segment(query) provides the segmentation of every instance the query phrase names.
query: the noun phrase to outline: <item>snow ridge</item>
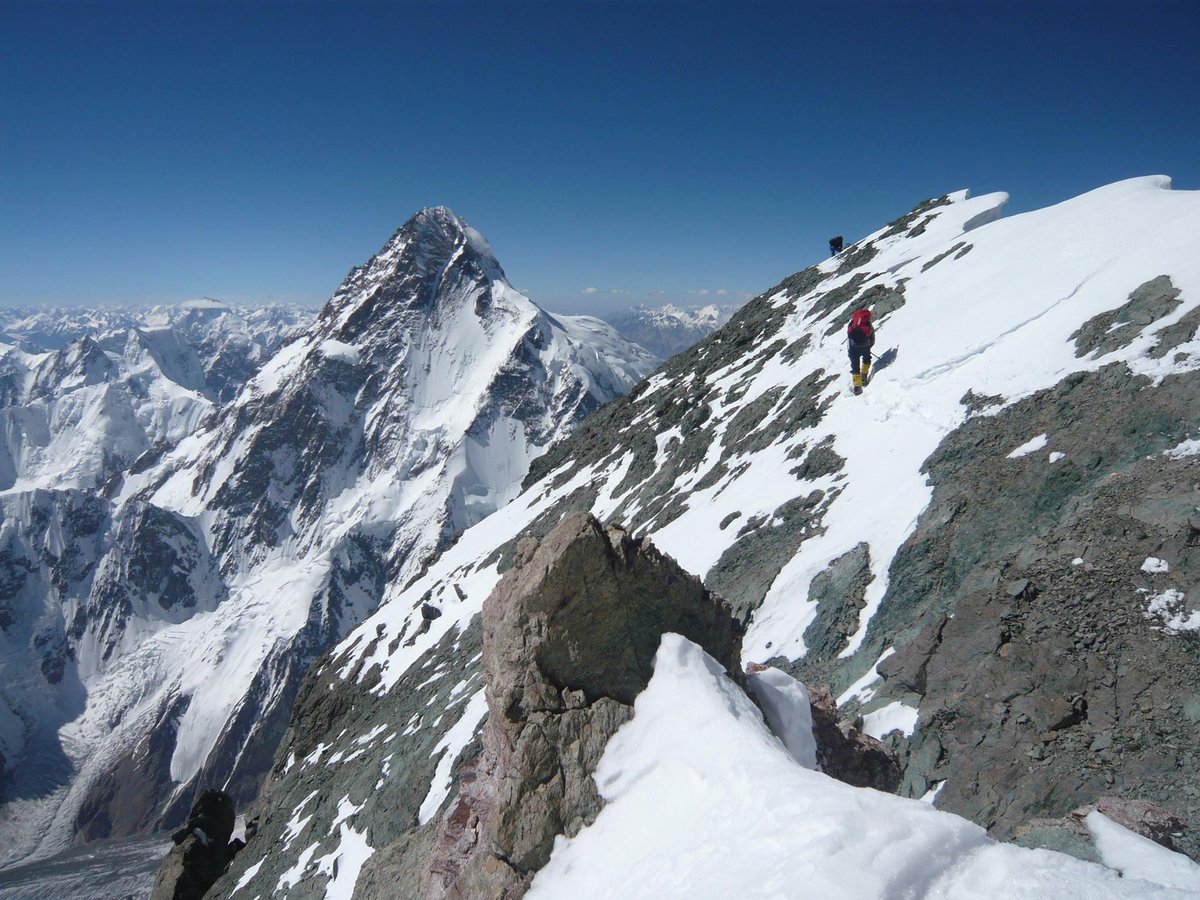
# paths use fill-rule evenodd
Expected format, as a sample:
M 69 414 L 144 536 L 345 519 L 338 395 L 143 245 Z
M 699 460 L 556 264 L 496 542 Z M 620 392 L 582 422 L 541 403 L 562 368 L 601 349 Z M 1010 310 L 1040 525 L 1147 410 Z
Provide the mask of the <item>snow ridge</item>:
M 932 496 L 922 465 L 942 440 L 973 414 L 990 415 L 1075 373 L 1121 361 L 1154 379 L 1200 370 L 1200 339 L 1184 335 L 1167 359 L 1150 353 L 1167 332 L 1200 307 L 1200 260 L 1193 251 L 1200 228 L 1200 192 L 1171 191 L 1169 179 L 1150 176 L 1110 185 L 1044 210 L 1001 219 L 1007 195 L 949 194 L 753 301 L 723 329 L 677 359 L 538 463 L 523 492 L 499 512 L 473 526 L 412 584 L 392 586 L 379 610 L 349 635 L 332 656 L 342 678 L 373 682 L 372 692 L 385 695 L 436 645 L 466 630 L 499 577 L 499 558 L 527 528 L 565 510 L 583 508 L 646 537 L 721 592 L 742 593 L 752 616 L 745 644 L 747 660 L 805 656 L 805 633 L 816 614 L 813 581 L 833 563 L 865 547 L 869 579 L 862 609 L 841 656 L 856 654 L 887 594 L 889 567 Z M 1113 350 L 1077 355 L 1074 335 L 1091 318 L 1118 307 L 1141 285 L 1164 274 L 1180 292 L 1181 305 Z M 841 337 L 850 311 L 857 302 L 875 303 L 881 361 L 863 397 L 848 395 Z M 766 577 L 741 565 L 739 551 L 748 542 L 787 549 Z M 424 631 L 412 631 L 422 603 L 433 603 L 441 613 Z M 911 711 L 892 709 L 889 718 L 913 728 Z M 970 396 L 992 398 L 982 413 L 966 402 Z

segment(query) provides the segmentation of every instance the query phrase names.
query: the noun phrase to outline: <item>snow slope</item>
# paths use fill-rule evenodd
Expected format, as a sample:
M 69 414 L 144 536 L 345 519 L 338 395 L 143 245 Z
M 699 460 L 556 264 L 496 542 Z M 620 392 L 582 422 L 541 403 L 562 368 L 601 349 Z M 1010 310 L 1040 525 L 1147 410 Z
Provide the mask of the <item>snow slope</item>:
M 1125 873 L 1044 850 L 1030 850 L 989 840 L 981 827 L 922 802 L 849 786 L 799 764 L 764 724 L 760 712 L 714 660 L 685 638 L 665 635 L 650 684 L 636 701 L 634 717 L 610 742 L 594 776 L 607 804 L 595 822 L 569 841 L 559 837 L 549 863 L 537 874 L 527 895 L 532 900 L 560 898 L 765 898 L 788 897 L 853 898 L 1029 898 L 1184 898 L 1200 889 L 1200 866 L 1106 820 L 1098 826 L 1113 844 L 1105 856 L 1122 862 Z M 1121 851 L 1134 846 L 1148 853 L 1144 861 Z
M 809 592 L 832 562 L 867 547 L 867 596 L 842 655 L 855 654 L 887 593 L 889 567 L 932 496 L 922 465 L 931 452 L 972 413 L 963 397 L 993 397 L 990 415 L 1070 375 L 1120 361 L 1154 379 L 1200 370 L 1200 343 L 1193 328 L 1164 356 L 1150 354 L 1166 332 L 1194 320 L 1200 301 L 1200 192 L 1173 191 L 1164 177 L 1146 177 L 1110 185 L 1052 207 L 1007 219 L 999 217 L 1008 196 L 955 194 L 920 209 L 748 305 L 721 331 L 666 366 L 633 394 L 602 412 L 547 456 L 516 500 L 473 527 L 411 584 L 394 583 L 379 610 L 349 635 L 332 656 L 338 673 L 382 698 L 419 662 L 447 645 L 472 653 L 468 627 L 499 578 L 505 551 L 521 533 L 541 534 L 566 509 L 581 508 L 630 527 L 721 591 L 740 592 L 751 617 L 744 658 L 802 658 L 808 651 L 803 637 L 817 610 Z M 982 835 L 963 823 L 929 819 L 929 827 L 971 855 L 965 870 L 947 854 L 935 881 L 915 872 L 913 859 L 898 851 L 893 868 L 862 872 L 864 891 L 918 884 L 930 890 L 966 876 L 984 878 L 1043 865 L 1044 857 L 984 848 Z M 1084 323 L 1125 303 L 1133 291 L 1164 274 L 1179 291 L 1179 304 L 1153 321 L 1131 323 L 1128 343 L 1076 356 L 1075 335 Z M 864 396 L 850 396 L 842 334 L 852 305 L 875 303 L 880 363 Z M 928 848 L 919 826 L 895 826 L 917 855 Z M 414 631 L 423 605 L 434 606 L 440 614 Z M 808 776 L 811 782 L 814 797 L 833 797 L 834 789 Z M 1047 446 L 1031 453 L 1076 453 L 1080 448 Z M 858 696 L 870 696 L 871 677 L 857 685 Z M 893 709 L 894 718 L 912 728 L 911 715 Z M 652 827 L 642 819 L 616 831 Z M 451 676 L 438 667 L 426 681 Z M 1008 450 L 1039 437 L 1031 433 Z
M 856 284 L 858 292 L 903 284 L 905 304 L 877 321 L 877 356 L 894 350 L 895 361 L 876 373 L 864 396 L 847 394 L 848 376 L 827 377 L 847 370 L 840 328 L 825 329 L 832 314 L 815 303 L 855 278 L 859 268 L 838 275 L 836 257 L 816 267 L 826 277 L 814 291 L 793 297 L 785 290 L 767 299 L 783 316 L 778 339 L 804 347 L 798 354 L 781 354 L 779 341 L 762 340 L 698 382 L 693 374 L 682 378 L 692 396 L 704 396 L 705 424 L 712 437 L 703 456 L 668 485 L 654 484 L 659 514 L 643 521 L 649 500 L 628 475 L 635 453 L 618 439 L 593 454 L 587 470 L 572 460 L 525 489 L 529 499 L 568 494 L 558 483 L 581 477 L 595 487 L 593 513 L 626 522 L 703 579 L 740 536 L 721 522 L 772 518 L 787 502 L 819 490 L 826 492 L 822 532 L 806 540 L 775 579 L 753 618 L 746 642 L 746 658 L 804 656 L 803 634 L 815 609 L 805 598 L 813 577 L 862 541 L 870 545 L 872 580 L 856 634 L 859 641 L 886 590 L 889 564 L 928 502 L 931 490 L 920 467 L 931 452 L 969 413 L 960 401 L 967 391 L 1013 402 L 1058 382 L 1066 375 L 1126 359 L 1135 371 L 1156 377 L 1200 369 L 1200 340 L 1190 339 L 1168 360 L 1147 357 L 1158 331 L 1182 319 L 1200 303 L 1200 258 L 1193 251 L 1200 228 L 1200 192 L 1176 192 L 1163 177 L 1147 177 L 1110 185 L 1044 210 L 999 220 L 1007 195 L 951 195 L 953 202 L 935 209 L 919 235 L 868 236 L 879 250 L 868 266 L 875 275 Z M 1182 304 L 1125 348 L 1100 356 L 1075 357 L 1071 336 L 1088 318 L 1118 306 L 1136 287 L 1165 272 L 1181 291 Z M 533 517 L 512 511 L 508 528 L 489 522 L 461 537 L 453 556 L 390 601 L 349 640 L 359 648 L 378 626 L 398 634 L 416 596 L 446 596 L 451 576 L 470 560 L 486 560 L 500 541 L 514 537 Z M 786 390 L 816 376 L 820 419 L 775 443 L 749 449 L 724 436 L 737 413 L 760 398 L 775 399 L 759 417 L 760 427 L 783 415 Z M 474 566 L 474 589 L 446 606 L 452 613 L 438 628 L 465 627 L 498 577 L 494 567 Z M 674 381 L 661 371 L 621 411 L 624 433 L 653 424 L 656 394 Z M 844 470 L 812 480 L 793 475 L 802 452 L 824 443 L 845 460 Z M 659 432 L 656 468 L 663 469 L 685 442 L 669 429 Z M 379 648 L 371 661 L 402 671 L 414 654 L 386 655 Z M 959 243 L 973 248 L 960 259 L 928 264 Z M 750 445 L 753 432 L 735 438 Z

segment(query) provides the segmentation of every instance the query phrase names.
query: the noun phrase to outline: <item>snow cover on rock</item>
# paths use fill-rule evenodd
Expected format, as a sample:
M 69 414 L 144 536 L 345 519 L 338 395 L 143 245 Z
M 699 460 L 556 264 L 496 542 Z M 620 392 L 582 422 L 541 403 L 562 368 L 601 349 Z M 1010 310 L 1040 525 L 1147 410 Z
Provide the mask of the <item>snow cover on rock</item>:
M 1046 447 L 1048 442 L 1047 434 L 1041 434 L 1031 439 L 1025 443 L 1011 451 L 1006 457 L 1010 459 L 1017 459 L 1028 455 Z
M 777 298 L 789 313 L 781 332 L 792 339 L 815 338 L 805 351 L 785 359 L 776 346 L 750 347 L 735 365 L 707 380 L 716 389 L 707 420 L 718 423 L 718 436 L 703 459 L 682 479 L 659 490 L 687 501 L 668 521 L 655 520 L 638 530 L 694 574 L 705 577 L 737 537 L 737 530 L 720 525 L 735 513 L 742 521 L 773 516 L 783 503 L 819 489 L 834 493 L 823 516 L 823 532 L 806 540 L 771 585 L 747 635 L 746 658 L 804 655 L 803 635 L 816 610 L 806 599 L 811 579 L 862 541 L 870 546 L 872 580 L 849 653 L 854 652 L 886 591 L 889 564 L 930 499 L 931 489 L 920 467 L 943 437 L 963 422 L 968 412 L 960 402 L 966 392 L 1002 398 L 1001 407 L 1056 383 L 1072 371 L 1093 370 L 1119 359 L 1152 376 L 1200 369 L 1200 339 L 1179 346 L 1171 362 L 1146 357 L 1159 332 L 1200 304 L 1200 256 L 1191 251 L 1200 228 L 1200 192 L 1173 192 L 1166 177 L 1145 177 L 1110 185 L 1046 209 L 999 220 L 1007 194 L 966 197 L 936 209 L 919 235 L 878 238 L 871 271 L 883 271 L 861 286 L 904 284 L 905 305 L 878 322 L 878 355 L 893 349 L 895 358 L 860 397 L 849 396 L 839 379 L 820 392 L 824 415 L 802 434 L 751 453 L 735 453 L 721 475 L 721 423 L 773 389 L 787 389 L 815 373 L 846 371 L 840 330 L 825 334 L 810 310 L 813 297 Z M 1076 356 L 1070 338 L 1082 322 L 1116 305 L 1139 285 L 1165 271 L 1186 301 L 1123 348 L 1101 356 Z M 454 551 L 459 570 L 437 567 L 386 605 L 349 640 L 363 649 L 376 628 L 398 634 L 416 599 L 427 592 L 446 597 L 451 582 L 516 534 L 497 522 L 465 534 Z M 631 457 L 618 447 L 587 477 L 601 493 L 592 511 L 605 518 L 640 486 L 625 479 Z M 798 451 L 827 441 L 846 464 L 841 472 L 809 481 L 793 475 Z M 445 605 L 460 629 L 475 614 L 495 579 L 488 577 Z M 966 238 L 971 242 L 970 265 L 926 264 Z M 532 499 L 556 490 L 562 473 L 552 473 L 525 491 Z M 650 418 L 660 373 L 633 400 Z M 828 293 L 854 276 L 848 271 L 820 284 L 819 294 Z M 836 258 L 817 268 L 834 273 Z M 403 667 L 404 652 L 387 664 Z M 664 438 L 661 452 L 671 454 L 671 443 Z M 442 633 L 452 621 L 439 619 Z M 511 520 L 518 530 L 528 520 Z M 736 398 L 725 395 L 737 383 Z M 433 632 L 418 645 L 432 644 Z
M 510 286 L 483 239 L 448 209 L 418 213 L 369 263 L 352 271 L 316 321 L 291 337 L 203 427 L 156 401 L 164 452 L 109 484 L 107 496 L 91 500 L 90 556 L 61 575 L 64 554 L 58 544 L 57 512 L 17 515 L 30 506 L 28 491 L 5 494 L 5 526 L 50 521 L 49 533 L 10 544 L 10 557 L 45 576 L 26 586 L 29 621 L 11 638 L 25 656 L 23 688 L 0 688 L 0 750 L 22 784 L 37 785 L 0 809 L 0 861 L 61 848 L 81 827 L 88 837 L 149 827 L 163 815 L 185 815 L 196 783 L 227 785 L 243 802 L 252 794 L 278 740 L 292 697 L 309 662 L 374 610 L 386 585 L 404 585 L 461 530 L 480 521 L 515 496 L 532 460 L 588 413 L 628 389 L 651 368 L 655 360 L 596 319 L 551 317 Z M 172 353 L 168 330 L 134 329 L 124 351 L 132 367 L 147 359 L 171 362 L 183 383 L 203 386 L 204 372 L 191 358 Z M 65 371 L 81 390 L 102 390 L 113 359 L 99 344 L 79 343 Z M 98 407 L 97 422 L 79 421 L 91 433 L 127 410 Z M 188 313 L 199 320 L 222 314 L 220 305 L 202 304 Z M 55 651 L 53 678 L 43 661 L 47 639 Z M 146 772 L 134 772 L 131 760 L 154 754 Z M 342 836 L 348 845 L 360 839 L 351 827 Z M 153 441 L 142 438 L 126 458 Z
M 1190 631 L 1200 631 L 1200 609 L 1188 609 L 1187 595 L 1178 590 L 1169 589 L 1161 593 L 1150 596 L 1145 618 L 1159 621 L 1163 630 L 1172 635 Z
M 1200 867 L 1189 859 L 1127 829 L 1109 819 L 1097 810 L 1093 810 L 1086 816 L 1085 821 L 1104 864 L 1126 877 L 1163 885 L 1200 897 Z
M 1161 334 L 1200 306 L 1200 257 L 1193 251 L 1200 228 L 1200 192 L 1172 191 L 1165 177 L 1146 177 L 1113 184 L 1049 208 L 1006 219 L 999 217 L 1008 195 L 950 195 L 907 228 L 882 229 L 847 252 L 874 251 L 867 265 L 855 266 L 843 256 L 816 266 L 817 284 L 801 280 L 766 299 L 782 319 L 778 341 L 741 345 L 716 372 L 666 367 L 620 407 L 620 421 L 630 423 L 608 447 L 591 445 L 586 465 L 566 459 L 532 483 L 510 504 L 470 529 L 415 582 L 389 590 L 382 608 L 348 636 L 334 656 L 343 678 L 379 677 L 372 690 L 383 695 L 436 643 L 465 629 L 500 576 L 500 549 L 547 512 L 582 495 L 594 514 L 626 523 L 701 578 L 711 576 L 741 533 L 730 521 L 776 527 L 790 504 L 819 495 L 819 528 L 805 533 L 754 611 L 745 643 L 746 660 L 805 656 L 804 634 L 817 612 L 809 593 L 815 578 L 863 543 L 869 550 L 869 585 L 843 657 L 856 653 L 887 592 L 889 566 L 932 496 L 922 465 L 942 440 L 971 414 L 963 395 L 992 398 L 986 416 L 1076 373 L 1120 361 L 1152 379 L 1200 369 L 1200 339 L 1186 337 L 1165 358 L 1150 355 Z M 916 818 L 876 826 L 897 841 L 862 875 L 864 896 L 890 885 L 941 885 L 948 897 L 972 879 L 995 885 L 1018 873 L 1043 890 L 1046 873 L 1076 864 L 985 842 L 981 833 L 955 819 Z M 879 365 L 864 395 L 850 396 L 838 309 L 822 302 L 843 288 L 904 297 L 877 319 Z M 1083 323 L 1122 304 L 1136 288 L 1165 273 L 1180 292 L 1180 305 L 1115 348 L 1077 354 L 1074 336 Z M 640 450 L 620 442 L 623 435 L 635 441 L 665 413 L 658 403 L 676 378 L 705 403 L 685 429 L 664 425 L 651 448 L 655 471 L 636 470 Z M 612 840 L 626 849 L 672 832 L 656 823 L 649 808 L 628 803 Z M 814 412 L 799 430 L 773 432 L 767 427 L 796 412 L 787 407 L 789 391 L 802 384 L 815 384 Z M 775 836 L 743 849 L 769 872 L 781 864 Z M 824 447 L 843 462 L 828 473 L 805 476 L 797 461 L 811 458 Z M 877 729 L 915 727 L 911 709 L 893 708 L 872 720 Z M 609 850 L 572 851 L 572 865 L 622 871 L 608 862 Z M 693 352 L 689 364 L 728 351 L 717 336 Z M 413 631 L 425 601 L 442 613 L 425 632 Z M 680 773 L 673 784 L 679 797 L 706 781 Z M 1120 884 L 1086 869 L 1097 888 L 1122 896 Z M 853 865 L 805 869 L 805 879 L 832 877 Z M 672 481 L 657 476 L 684 453 L 691 454 Z M 871 696 L 873 670 L 853 690 L 860 699 Z M 1001 454 L 996 465 L 1030 465 L 1033 459 Z M 675 856 L 678 872 L 704 862 L 697 856 Z M 694 820 L 719 828 L 712 814 L 691 809 Z M 838 793 L 838 804 L 869 801 Z M 697 452 L 695 435 L 711 436 Z
M 559 837 L 549 863 L 537 874 L 527 896 L 532 900 L 559 898 L 772 898 L 799 895 L 826 898 L 1037 898 L 1138 898 L 1190 896 L 1200 883 L 1200 866 L 1145 839 L 1146 864 L 1112 849 L 1105 860 L 1120 858 L 1124 879 L 1111 869 L 1042 850 L 1029 850 L 991 841 L 979 826 L 920 802 L 847 785 L 799 764 L 764 724 L 760 713 L 710 656 L 679 635 L 665 635 L 656 659 L 654 677 L 635 703 L 634 718 L 611 739 L 594 777 L 607 804 L 594 823 L 570 840 Z
M 1200 439 L 1191 440 L 1191 439 L 1182 442 L 1175 447 L 1165 452 L 1168 457 L 1175 460 L 1182 459 L 1191 456 L 1200 455 Z

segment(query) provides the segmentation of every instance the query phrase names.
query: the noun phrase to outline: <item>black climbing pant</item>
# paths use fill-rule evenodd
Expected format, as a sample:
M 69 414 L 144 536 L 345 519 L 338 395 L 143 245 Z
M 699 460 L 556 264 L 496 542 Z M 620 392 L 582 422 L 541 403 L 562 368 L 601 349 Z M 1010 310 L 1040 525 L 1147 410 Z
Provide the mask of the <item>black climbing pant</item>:
M 856 373 L 861 371 L 862 363 L 871 361 L 871 349 L 869 345 L 857 346 L 851 343 L 849 346 L 849 355 L 851 367 L 851 374 Z

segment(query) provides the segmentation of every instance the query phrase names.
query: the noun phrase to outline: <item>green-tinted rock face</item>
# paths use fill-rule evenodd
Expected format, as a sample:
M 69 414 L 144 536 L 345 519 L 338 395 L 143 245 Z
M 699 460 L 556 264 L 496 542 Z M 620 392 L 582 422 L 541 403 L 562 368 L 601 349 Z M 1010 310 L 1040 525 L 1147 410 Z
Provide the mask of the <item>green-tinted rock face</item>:
M 851 584 L 834 593 L 823 589 L 850 577 L 850 561 L 842 557 L 812 585 L 820 610 L 804 641 L 816 651 L 793 668 L 804 677 L 829 677 L 838 691 L 863 674 L 889 646 L 898 651 L 878 666 L 884 680 L 869 709 L 898 699 L 921 709 L 913 738 L 896 742 L 906 759 L 903 792 L 915 797 L 944 780 L 936 804 L 983 824 L 1004 839 L 1033 818 L 1056 818 L 1103 796 L 1152 801 L 1192 822 L 1200 821 L 1200 716 L 1188 714 L 1200 683 L 1200 644 L 1195 632 L 1172 633 L 1167 623 L 1196 605 L 1195 586 L 1200 583 L 1200 458 L 1170 459 L 1162 453 L 1189 437 L 1200 381 L 1196 373 L 1168 377 L 1155 388 L 1121 364 L 1076 376 L 990 416 L 974 416 L 947 437 L 926 463 L 934 497 L 891 567 L 888 591 L 859 653 L 829 665 L 829 653 L 841 647 L 840 619 L 857 610 L 858 590 Z M 1046 450 L 1010 460 L 1007 454 L 1041 432 L 1047 435 Z M 1151 616 L 1151 603 L 1173 589 L 1184 599 Z M 1058 832 L 1040 827 L 1021 831 L 1025 843 L 1044 833 L 1058 842 Z M 1194 830 L 1177 841 L 1191 855 L 1200 852 Z M 1166 561 L 1166 572 L 1142 571 L 1150 557 Z M 840 608 L 829 596 L 844 596 Z

